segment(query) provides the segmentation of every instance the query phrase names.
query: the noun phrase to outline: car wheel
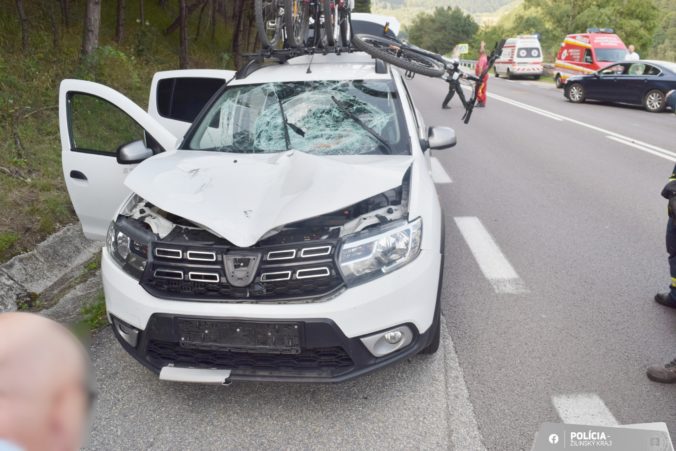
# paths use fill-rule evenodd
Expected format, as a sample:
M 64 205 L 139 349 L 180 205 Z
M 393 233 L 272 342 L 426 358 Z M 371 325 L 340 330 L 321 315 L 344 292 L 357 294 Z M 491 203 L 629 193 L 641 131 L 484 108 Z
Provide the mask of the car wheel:
M 644 105 L 647 111 L 656 113 L 661 112 L 666 108 L 665 94 L 659 90 L 650 90 L 646 95 L 644 99 Z
M 556 88 L 560 89 L 564 86 L 562 81 L 561 78 L 560 74 L 557 74 L 555 78 L 555 82 Z
M 533 77 L 533 78 L 535 81 L 540 80 L 541 76 L 540 75 L 536 75 L 534 76 Z
M 568 87 L 567 86 L 567 91 L 568 95 L 567 96 L 570 101 L 574 103 L 583 103 L 585 100 L 585 90 L 581 83 L 574 83 Z
M 496 78 L 499 78 L 500 75 L 499 74 L 496 67 L 495 69 L 494 67 L 494 74 Z
M 506 72 L 507 77 L 509 80 L 513 80 L 514 78 L 513 74 L 512 73 L 508 68 Z
M 429 344 L 419 352 L 428 355 L 436 353 L 439 348 L 441 339 L 441 323 L 442 319 L 441 314 L 441 298 L 443 282 L 445 255 L 445 222 L 443 219 L 443 211 L 442 214 L 442 224 L 441 229 L 442 233 L 441 244 L 441 260 L 439 278 L 437 296 L 433 322 L 431 328 L 431 336 Z
M 430 343 L 424 348 L 420 352 L 421 354 L 430 355 L 436 353 L 440 346 L 441 336 L 441 309 L 438 301 L 435 311 L 435 315 L 433 323 L 431 327 L 432 328 L 431 337 Z

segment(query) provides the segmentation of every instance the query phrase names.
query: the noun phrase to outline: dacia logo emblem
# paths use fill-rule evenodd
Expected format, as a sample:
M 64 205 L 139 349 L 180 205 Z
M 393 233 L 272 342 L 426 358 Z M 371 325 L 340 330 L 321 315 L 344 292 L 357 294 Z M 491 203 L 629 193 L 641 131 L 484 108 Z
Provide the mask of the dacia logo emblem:
M 261 257 L 260 253 L 256 252 L 241 251 L 231 252 L 224 255 L 224 266 L 226 279 L 231 286 L 238 287 L 246 287 L 252 283 L 257 272 Z

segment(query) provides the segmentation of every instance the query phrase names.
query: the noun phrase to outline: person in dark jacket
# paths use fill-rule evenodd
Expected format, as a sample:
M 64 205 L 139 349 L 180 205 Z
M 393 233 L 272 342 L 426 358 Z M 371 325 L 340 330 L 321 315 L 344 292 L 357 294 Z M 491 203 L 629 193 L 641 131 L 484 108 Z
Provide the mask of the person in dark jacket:
M 669 293 L 658 293 L 655 297 L 655 301 L 660 304 L 672 308 L 676 308 L 676 166 L 667 184 L 662 191 L 662 196 L 668 200 L 668 210 L 669 218 L 667 226 L 666 241 L 671 278 L 670 289 Z M 648 368 L 647 373 L 648 378 L 654 381 L 664 383 L 676 383 L 676 358 L 665 365 L 655 365 Z M 667 104 L 671 107 L 672 112 L 676 113 L 676 91 L 671 91 L 667 97 Z
M 455 60 L 447 69 L 447 73 L 448 77 L 446 81 L 449 85 L 449 91 L 442 104 L 442 109 L 446 109 L 450 108 L 448 105 L 456 93 L 457 93 L 464 107 L 466 107 L 467 102 L 461 87 L 460 80 L 462 77 L 462 72 L 459 67 L 459 61 Z

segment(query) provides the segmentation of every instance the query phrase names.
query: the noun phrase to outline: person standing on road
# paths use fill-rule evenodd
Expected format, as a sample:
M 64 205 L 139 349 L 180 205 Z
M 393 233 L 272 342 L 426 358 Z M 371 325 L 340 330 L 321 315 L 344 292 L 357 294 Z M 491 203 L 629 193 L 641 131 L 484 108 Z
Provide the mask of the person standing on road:
M 462 95 L 460 84 L 460 77 L 461 75 L 459 67 L 459 61 L 453 60 L 452 64 L 447 70 L 448 78 L 447 82 L 449 86 L 449 90 L 442 104 L 442 109 L 446 109 L 451 108 L 448 106 L 457 91 L 461 95 Z M 464 99 L 461 97 L 461 99 L 464 105 Z
M 666 236 L 666 244 L 671 276 L 670 292 L 666 293 L 658 293 L 655 297 L 656 302 L 667 307 L 676 308 L 676 166 L 669 181 L 661 193 L 668 201 L 668 211 L 669 217 Z M 665 365 L 655 365 L 648 368 L 647 373 L 648 378 L 656 382 L 667 383 L 676 383 L 676 358 Z M 667 104 L 671 107 L 673 112 L 676 113 L 676 91 L 671 91 L 667 96 Z
M 482 41 L 480 47 L 479 58 L 476 64 L 475 71 L 475 76 L 480 76 L 484 72 L 488 65 L 488 58 L 485 49 L 485 42 Z M 477 92 L 477 107 L 485 107 L 487 97 L 486 92 L 487 87 L 488 73 L 483 78 L 480 83 L 481 83 Z
M 628 61 L 636 61 L 640 60 L 640 56 L 635 50 L 635 46 L 633 45 L 629 45 L 628 48 L 628 53 L 625 59 Z
M 2 313 L 0 317 L 0 451 L 74 451 L 80 449 L 93 396 L 89 383 L 89 365 L 85 350 L 79 342 L 66 328 L 51 320 L 34 314 L 24 313 Z

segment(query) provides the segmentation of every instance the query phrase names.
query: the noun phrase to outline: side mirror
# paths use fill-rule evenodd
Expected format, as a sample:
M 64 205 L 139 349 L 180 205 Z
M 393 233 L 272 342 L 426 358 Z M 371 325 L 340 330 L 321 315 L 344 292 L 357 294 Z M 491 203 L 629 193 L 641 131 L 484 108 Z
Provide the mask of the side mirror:
M 151 149 L 147 148 L 143 140 L 139 140 L 120 146 L 117 150 L 116 154 L 118 164 L 134 164 L 139 163 L 153 155 L 153 151 Z
M 449 127 L 430 127 L 428 131 L 428 137 L 427 141 L 429 149 L 441 150 L 453 147 L 457 144 L 457 140 L 455 130 Z

